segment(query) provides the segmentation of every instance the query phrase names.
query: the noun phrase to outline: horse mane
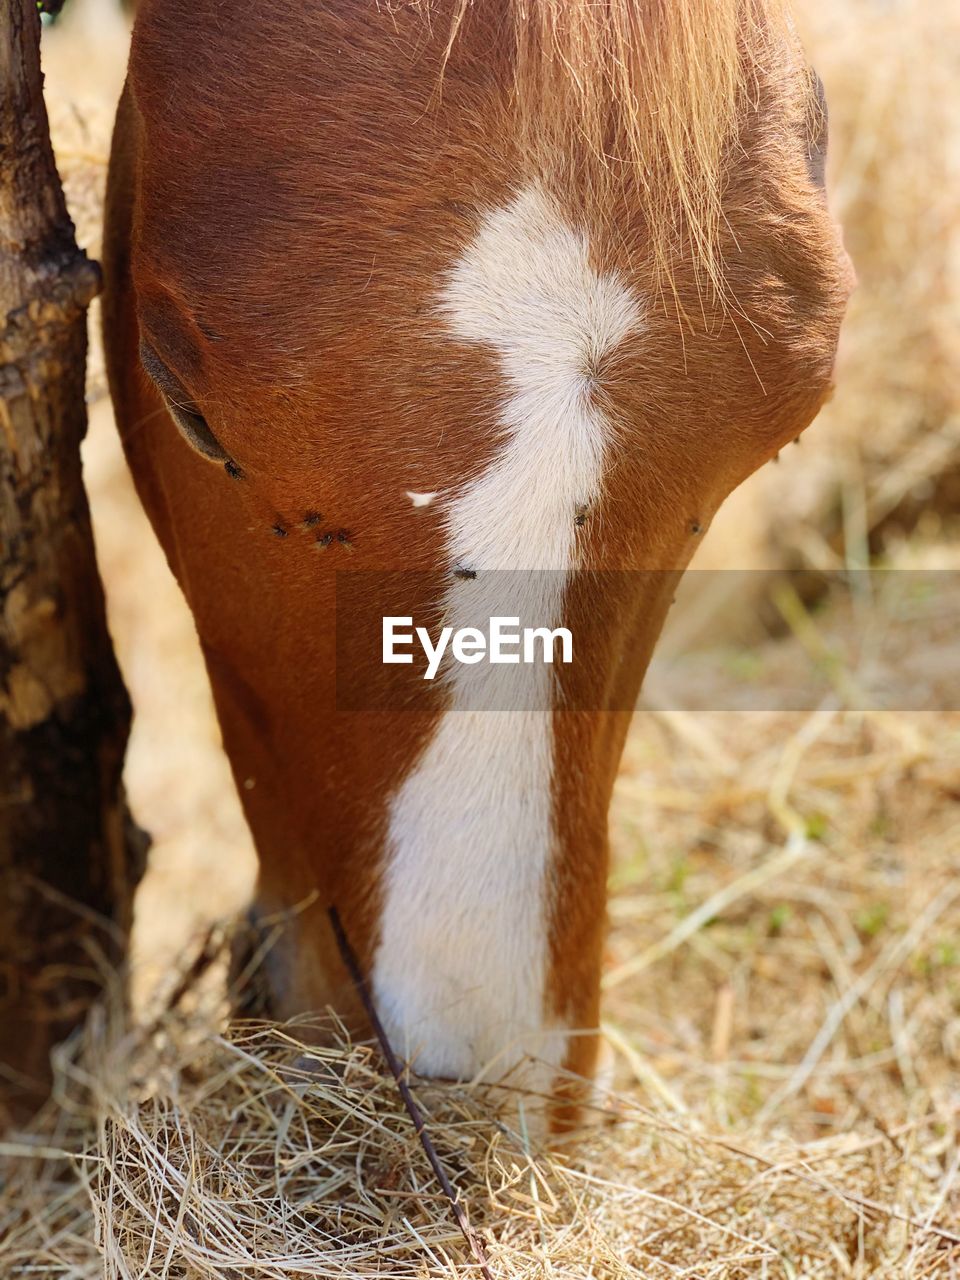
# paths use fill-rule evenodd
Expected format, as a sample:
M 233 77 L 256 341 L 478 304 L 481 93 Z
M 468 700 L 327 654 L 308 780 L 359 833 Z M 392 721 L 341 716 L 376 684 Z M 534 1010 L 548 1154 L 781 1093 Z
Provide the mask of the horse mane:
M 667 269 L 677 250 L 676 228 L 683 225 L 688 254 L 722 292 L 723 269 L 718 249 L 728 158 L 747 104 L 756 98 L 756 74 L 788 53 L 792 69 L 805 68 L 785 0 L 506 0 L 512 15 L 515 44 L 515 108 L 528 145 L 546 168 L 568 162 L 573 151 L 592 157 L 589 182 L 596 187 L 631 188 L 647 220 L 655 266 Z M 456 0 L 448 53 L 472 4 L 485 0 Z

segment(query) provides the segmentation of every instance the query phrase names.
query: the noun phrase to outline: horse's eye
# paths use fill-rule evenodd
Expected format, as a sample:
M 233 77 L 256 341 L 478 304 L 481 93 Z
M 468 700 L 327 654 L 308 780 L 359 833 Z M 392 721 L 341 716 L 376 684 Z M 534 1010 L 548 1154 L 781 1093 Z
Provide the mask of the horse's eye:
M 163 397 L 169 412 L 182 435 L 195 451 L 212 460 L 222 463 L 227 461 L 229 456 L 217 440 L 199 409 L 177 379 L 147 343 L 142 341 L 140 345 L 140 357 L 144 370 L 155 384 Z

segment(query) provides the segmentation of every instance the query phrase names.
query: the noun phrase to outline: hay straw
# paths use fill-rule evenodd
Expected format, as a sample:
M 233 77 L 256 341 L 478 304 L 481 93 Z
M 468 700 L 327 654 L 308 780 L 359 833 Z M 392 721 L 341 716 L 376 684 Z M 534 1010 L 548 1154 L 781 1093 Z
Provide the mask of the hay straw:
M 144 1277 L 301 1279 L 306 1277 L 470 1275 L 474 1269 L 394 1087 L 370 1046 L 349 1043 L 336 1025 L 243 1023 L 181 1057 L 167 1057 L 165 1084 L 145 1092 L 130 1088 L 131 1036 L 101 1017 L 61 1061 L 60 1142 L 76 1154 L 69 1163 L 26 1142 L 6 1144 L 4 1158 L 19 1196 L 19 1213 L 5 1198 L 0 1256 L 4 1276 Z M 418 1084 L 416 1096 L 497 1276 L 697 1277 L 828 1275 L 901 1276 L 905 1258 L 918 1276 L 960 1260 L 955 1149 L 960 1119 L 957 1108 L 927 1111 L 881 1136 L 842 1134 L 801 1143 L 759 1132 L 730 1138 L 651 1113 L 623 1096 L 616 1128 L 590 1132 L 566 1152 L 549 1154 L 521 1138 L 494 1090 Z M 859 1258 L 864 1267 L 837 1271 L 837 1258 Z M 332 1038 L 323 1048 L 309 1042 L 320 1030 Z

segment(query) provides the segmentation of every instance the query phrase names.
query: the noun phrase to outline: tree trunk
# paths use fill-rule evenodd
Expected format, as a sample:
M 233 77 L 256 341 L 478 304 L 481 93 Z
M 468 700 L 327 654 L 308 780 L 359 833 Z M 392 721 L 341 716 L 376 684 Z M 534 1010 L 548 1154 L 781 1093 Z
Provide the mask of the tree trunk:
M 43 1101 L 49 1080 L 49 1049 L 81 1021 L 102 980 L 101 957 L 118 958 L 142 857 L 124 805 L 121 774 L 131 711 L 109 639 L 78 450 L 85 431 L 86 308 L 99 289 L 99 269 L 77 246 L 52 153 L 39 64 L 40 21 L 35 0 L 0 0 L 0 1110 L 20 1120 Z

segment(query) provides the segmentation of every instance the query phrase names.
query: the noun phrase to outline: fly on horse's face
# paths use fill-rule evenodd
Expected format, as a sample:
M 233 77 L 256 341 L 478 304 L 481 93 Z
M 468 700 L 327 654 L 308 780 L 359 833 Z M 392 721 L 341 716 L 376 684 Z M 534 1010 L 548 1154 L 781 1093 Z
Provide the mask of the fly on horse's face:
M 639 114 L 630 128 L 674 130 L 674 149 L 651 143 L 649 168 L 601 159 L 576 121 L 562 131 L 546 97 L 525 123 L 518 116 L 516 0 L 479 0 L 465 14 L 443 63 L 456 2 L 391 8 L 334 0 L 298 5 L 296 27 L 282 7 L 195 0 L 143 0 L 116 132 L 108 193 L 106 339 L 117 419 L 138 489 L 195 616 L 228 751 L 260 855 L 259 909 L 297 908 L 269 973 L 278 1013 L 333 1003 L 350 1013 L 353 999 L 324 912 L 337 905 L 397 1046 L 423 1071 L 440 1075 L 502 1074 L 531 1053 L 550 1079 L 560 1065 L 588 1075 L 594 1062 L 607 860 L 606 813 L 627 719 L 679 576 L 724 495 L 808 425 L 828 388 L 849 274 L 819 181 L 822 147 L 809 80 L 787 30 L 753 16 L 748 39 L 765 40 L 733 102 L 711 249 L 724 281 L 714 290 L 694 207 L 678 196 L 699 172 L 683 157 L 710 121 L 663 36 L 664 113 Z M 351 711 L 337 704 L 336 576 L 361 570 L 363 608 L 388 614 L 391 571 L 408 571 L 409 613 L 458 626 L 484 611 L 498 570 L 529 570 L 541 626 L 571 628 L 581 660 L 533 677 L 540 702 L 482 711 L 460 669 L 439 685 L 410 681 L 403 706 Z M 621 104 L 610 98 L 607 143 L 616 152 Z M 352 676 L 380 687 L 380 658 Z M 710 13 L 741 14 L 740 0 L 711 0 Z M 611 0 L 602 20 L 621 21 L 625 0 Z M 696 66 L 719 65 L 721 54 L 705 46 Z M 672 241 L 650 210 L 676 220 Z M 730 46 L 745 59 L 746 27 Z

